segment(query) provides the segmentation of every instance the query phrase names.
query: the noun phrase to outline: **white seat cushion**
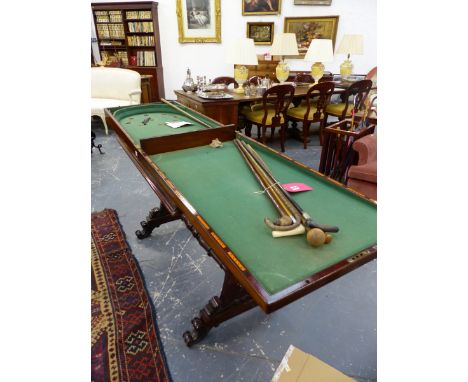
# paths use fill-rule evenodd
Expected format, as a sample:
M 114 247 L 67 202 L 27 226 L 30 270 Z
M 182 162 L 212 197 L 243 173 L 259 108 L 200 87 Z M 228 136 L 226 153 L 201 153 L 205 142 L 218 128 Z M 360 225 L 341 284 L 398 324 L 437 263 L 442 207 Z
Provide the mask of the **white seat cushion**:
M 103 98 L 92 98 L 91 101 L 91 110 L 92 114 L 97 113 L 94 115 L 98 115 L 103 114 L 103 112 L 104 108 L 108 108 L 122 106 L 126 106 L 131 105 L 131 102 L 128 100 L 109 99 Z

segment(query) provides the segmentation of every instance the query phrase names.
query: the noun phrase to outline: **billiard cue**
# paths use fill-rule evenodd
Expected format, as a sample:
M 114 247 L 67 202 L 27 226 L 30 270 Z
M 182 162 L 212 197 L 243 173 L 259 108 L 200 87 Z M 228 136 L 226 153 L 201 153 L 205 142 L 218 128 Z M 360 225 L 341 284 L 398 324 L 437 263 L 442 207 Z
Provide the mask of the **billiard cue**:
M 287 225 L 280 220 L 273 223 L 270 219 L 266 218 L 264 220 L 265 224 L 274 231 L 279 231 L 283 232 L 283 236 L 305 233 L 305 229 L 301 224 L 301 216 L 299 211 L 292 205 L 275 189 L 275 185 L 268 175 L 261 169 L 256 161 L 246 149 L 245 146 L 248 146 L 243 142 L 236 139 L 235 143 L 241 153 L 241 154 L 260 183 L 275 206 L 281 206 L 278 209 L 283 217 L 288 217 L 292 223 Z
M 248 161 L 249 166 L 256 176 L 267 193 L 273 200 L 277 204 L 281 207 L 280 214 L 283 210 L 287 213 L 282 215 L 287 215 L 296 221 L 300 220 L 297 215 L 298 215 L 292 206 L 285 200 L 281 196 L 275 189 L 273 181 L 266 173 L 262 171 L 258 164 L 255 160 L 249 153 L 246 149 L 246 145 L 243 141 L 236 140 L 236 144 L 240 150 L 242 155 L 243 155 L 244 159 Z
M 267 193 L 268 196 L 273 203 L 276 208 L 281 215 L 282 216 L 288 216 L 288 214 L 283 208 L 277 201 L 273 195 L 272 195 L 268 185 L 264 184 L 264 183 L 260 176 L 256 171 L 252 164 L 250 162 L 242 148 L 238 147 L 241 155 L 245 161 L 251 171 L 256 178 L 259 183 L 260 183 Z M 237 142 L 235 142 L 235 143 L 237 147 Z
M 305 227 L 310 228 L 318 228 L 325 232 L 338 232 L 339 228 L 335 226 L 323 225 L 317 223 L 313 221 L 310 215 L 302 209 L 298 203 L 291 197 L 283 187 L 279 186 L 277 187 L 283 195 L 285 199 L 289 201 L 300 214 L 302 218 L 302 223 Z M 259 165 L 269 176 L 275 184 L 279 184 L 276 180 L 271 171 L 261 157 L 255 151 L 251 146 L 246 144 L 247 149 L 255 159 Z
M 178 107 L 169 102 L 163 98 L 161 98 L 161 101 L 166 104 L 188 117 L 192 119 L 206 127 L 211 128 L 213 127 L 211 126 L 199 119 L 193 116 L 189 113 Z
M 267 180 L 262 178 L 255 168 L 255 164 L 251 162 L 251 160 L 247 157 L 247 153 L 244 147 L 240 145 L 240 144 L 236 138 L 234 142 L 246 163 L 258 181 L 264 189 L 268 196 L 271 200 L 280 214 L 283 216 L 287 216 L 292 217 L 292 213 L 291 215 L 289 210 L 288 212 L 285 208 L 277 199 L 273 193 L 273 190 L 271 189 L 271 185 Z

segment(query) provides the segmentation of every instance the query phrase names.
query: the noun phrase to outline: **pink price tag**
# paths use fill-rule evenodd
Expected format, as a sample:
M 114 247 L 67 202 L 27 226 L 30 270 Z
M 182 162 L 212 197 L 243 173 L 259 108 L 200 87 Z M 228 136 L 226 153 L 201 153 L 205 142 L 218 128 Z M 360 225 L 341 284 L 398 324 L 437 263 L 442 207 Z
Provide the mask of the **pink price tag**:
M 301 183 L 289 183 L 287 184 L 282 184 L 283 189 L 287 190 L 286 191 L 294 193 L 295 192 L 301 192 L 306 191 L 313 190 L 311 187 L 305 184 Z

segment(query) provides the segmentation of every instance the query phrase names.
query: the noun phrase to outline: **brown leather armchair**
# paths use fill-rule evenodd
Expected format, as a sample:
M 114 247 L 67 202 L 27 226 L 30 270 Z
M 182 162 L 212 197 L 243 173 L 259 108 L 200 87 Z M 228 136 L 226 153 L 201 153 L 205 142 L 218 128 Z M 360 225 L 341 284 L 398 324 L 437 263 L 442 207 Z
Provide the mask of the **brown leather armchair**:
M 363 194 L 372 199 L 377 200 L 377 134 L 371 134 L 361 138 L 354 142 L 352 147 L 358 154 L 358 164 L 354 165 L 349 168 L 347 186 Z

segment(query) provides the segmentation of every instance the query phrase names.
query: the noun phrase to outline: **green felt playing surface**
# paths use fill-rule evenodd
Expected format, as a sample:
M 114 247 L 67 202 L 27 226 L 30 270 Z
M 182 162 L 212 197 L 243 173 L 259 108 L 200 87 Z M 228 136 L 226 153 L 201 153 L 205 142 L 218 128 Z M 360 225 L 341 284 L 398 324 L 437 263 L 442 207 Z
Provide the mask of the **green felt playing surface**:
M 154 103 L 152 104 L 144 104 L 113 109 L 112 110 L 114 116 L 130 136 L 135 144 L 139 144 L 141 139 L 191 132 L 208 128 L 166 104 L 162 103 Z M 196 114 L 190 109 L 178 104 L 176 106 L 194 116 L 212 127 L 219 127 L 220 123 L 215 122 L 203 116 Z M 169 122 L 175 122 L 182 121 L 190 122 L 192 124 L 176 128 L 171 128 L 164 123 Z M 142 123 L 146 118 L 150 118 L 146 125 Z
M 307 244 L 305 235 L 280 238 L 272 238 L 270 229 L 264 224 L 263 219 L 268 216 L 273 220 L 279 215 L 266 195 L 259 193 L 260 186 L 241 156 L 233 142 L 225 142 L 224 147 L 215 149 L 208 146 L 204 146 L 150 156 L 152 160 L 161 168 L 192 205 L 231 249 L 242 263 L 262 285 L 269 294 L 274 294 L 311 275 L 376 243 L 376 206 L 346 190 L 327 181 L 322 178 L 271 153 L 254 144 L 253 146 L 271 169 L 278 181 L 282 183 L 301 182 L 313 187 L 312 191 L 292 194 L 294 199 L 320 224 L 337 225 L 340 229 L 330 244 L 315 248 Z

